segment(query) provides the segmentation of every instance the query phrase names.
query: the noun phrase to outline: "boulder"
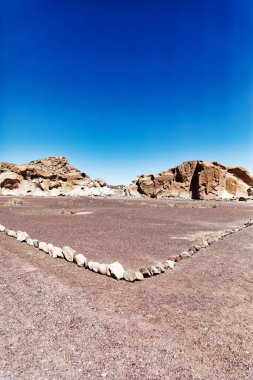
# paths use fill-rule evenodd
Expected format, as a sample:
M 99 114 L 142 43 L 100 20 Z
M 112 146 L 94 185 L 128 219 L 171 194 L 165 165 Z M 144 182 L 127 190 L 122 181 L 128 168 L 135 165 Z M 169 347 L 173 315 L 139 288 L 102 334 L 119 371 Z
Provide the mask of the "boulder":
M 63 254 L 65 259 L 70 262 L 73 262 L 75 251 L 75 250 L 68 246 L 64 246 L 62 249 Z
M 113 264 L 108 265 L 108 269 L 112 277 L 118 280 L 122 279 L 125 271 L 123 267 L 120 263 L 116 261 L 117 262 L 111 263 Z
M 85 256 L 83 254 L 79 253 L 77 254 L 75 254 L 74 259 L 75 263 L 76 261 L 77 266 L 81 266 L 79 267 L 84 266 L 84 268 L 87 264 L 87 260 Z
M 207 162 L 199 160 L 187 161 L 180 165 L 156 174 L 140 175 L 137 180 L 126 188 L 126 194 L 134 196 L 136 193 L 154 198 L 167 197 L 173 197 L 187 199 L 205 199 L 210 200 L 236 198 L 242 197 L 246 198 L 250 197 L 253 192 L 249 187 L 253 187 L 253 178 L 251 174 L 242 168 L 226 166 L 217 162 Z
M 123 190 L 116 187 L 112 188 L 102 179 L 92 180 L 87 174 L 82 172 L 69 164 L 66 158 L 62 156 L 52 156 L 45 158 L 36 160 L 20 165 L 13 164 L 4 162 L 0 163 L 0 194 L 6 195 L 25 196 L 23 195 L 56 196 L 63 195 L 76 196 L 99 195 L 97 196 L 115 195 L 119 195 Z

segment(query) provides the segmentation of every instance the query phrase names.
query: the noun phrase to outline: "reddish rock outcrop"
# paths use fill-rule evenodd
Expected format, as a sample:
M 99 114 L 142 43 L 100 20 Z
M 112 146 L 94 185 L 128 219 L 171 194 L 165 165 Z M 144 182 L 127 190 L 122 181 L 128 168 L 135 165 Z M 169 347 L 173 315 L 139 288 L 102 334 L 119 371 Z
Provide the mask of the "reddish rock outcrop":
M 253 178 L 245 168 L 225 166 L 217 162 L 207 162 L 195 160 L 196 161 L 187 161 L 180 165 L 157 174 L 144 175 L 140 175 L 137 180 L 127 188 L 128 195 L 143 195 L 154 198 L 165 197 L 171 197 L 187 199 L 224 199 L 244 197 L 248 197 L 252 194 L 251 187 L 253 184 Z
M 29 162 L 28 164 L 17 165 L 5 162 L 0 163 L 0 194 L 7 195 L 49 195 L 53 196 L 64 195 L 113 195 L 116 191 L 110 188 L 102 178 L 95 181 L 90 178 L 87 174 L 82 172 L 70 165 L 65 157 L 60 156 L 58 157 L 50 157 Z

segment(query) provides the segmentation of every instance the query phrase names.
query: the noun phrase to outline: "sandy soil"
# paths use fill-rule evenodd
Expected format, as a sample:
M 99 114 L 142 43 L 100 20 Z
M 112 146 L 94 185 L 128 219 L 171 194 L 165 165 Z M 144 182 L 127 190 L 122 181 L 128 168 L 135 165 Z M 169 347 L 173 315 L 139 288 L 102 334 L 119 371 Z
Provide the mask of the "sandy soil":
M 0 233 L 0 379 L 40 380 L 49 379 L 153 379 L 236 380 L 253 379 L 253 254 L 253 226 L 227 237 L 188 259 L 180 262 L 175 271 L 167 271 L 162 275 L 133 284 L 98 275 L 60 259 L 53 260 L 49 256 Z M 204 208 L 185 208 L 185 203 L 179 201 L 177 209 L 168 207 L 168 202 L 89 199 L 38 199 L 26 198 L 20 207 L 4 207 L 5 199 L 0 197 L 0 222 L 12 228 L 25 230 L 35 237 L 61 245 L 68 244 L 102 261 L 117 259 L 127 266 L 135 266 L 151 263 L 192 244 L 197 234 L 224 229 L 229 225 L 235 225 L 252 217 L 253 205 L 241 203 L 219 203 L 216 209 L 206 202 Z M 72 215 L 71 211 L 92 211 L 94 214 Z M 65 208 L 65 214 L 59 213 L 61 208 Z

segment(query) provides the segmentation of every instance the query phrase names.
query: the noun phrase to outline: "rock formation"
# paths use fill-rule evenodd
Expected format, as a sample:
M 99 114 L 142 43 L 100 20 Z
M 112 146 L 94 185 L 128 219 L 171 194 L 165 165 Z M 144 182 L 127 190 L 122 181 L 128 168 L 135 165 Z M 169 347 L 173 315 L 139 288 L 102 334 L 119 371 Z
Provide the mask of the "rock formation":
M 0 194 L 5 195 L 9 195 L 22 196 L 26 195 L 45 196 L 49 196 L 70 195 L 74 196 L 93 195 L 114 195 L 123 190 L 109 187 L 103 179 L 92 180 L 87 174 L 80 171 L 70 165 L 65 157 L 60 156 L 58 157 L 50 157 L 29 162 L 21 165 L 17 165 L 5 162 L 0 163 Z
M 130 185 L 126 190 L 127 194 L 134 196 L 143 195 L 154 198 L 171 197 L 187 199 L 197 199 L 206 200 L 227 199 L 245 197 L 245 198 L 252 197 L 253 191 L 253 178 L 246 169 L 239 167 L 232 167 L 221 164 L 217 162 L 207 162 L 195 160 L 196 161 L 187 161 L 180 165 L 157 174 L 144 175 L 140 175 L 137 180 Z

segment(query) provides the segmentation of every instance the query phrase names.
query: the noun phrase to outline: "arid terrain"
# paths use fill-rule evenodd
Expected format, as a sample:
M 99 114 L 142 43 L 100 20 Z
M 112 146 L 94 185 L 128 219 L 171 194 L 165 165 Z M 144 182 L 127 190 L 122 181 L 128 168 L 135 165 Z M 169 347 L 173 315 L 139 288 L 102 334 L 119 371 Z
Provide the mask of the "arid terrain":
M 118 281 L 106 276 L 99 275 L 61 259 L 53 259 L 45 253 L 18 241 L 4 234 L 0 233 L 0 285 L 1 293 L 0 316 L 0 379 L 31 380 L 60 379 L 135 379 L 236 380 L 253 379 L 253 291 L 253 227 L 248 227 L 237 233 L 227 236 L 188 259 L 180 260 L 175 269 L 139 282 Z M 253 217 L 253 204 L 249 202 L 233 202 L 181 201 L 122 198 L 118 199 L 92 198 L 39 198 L 25 197 L 19 206 L 10 205 L 8 197 L 0 196 L 0 222 L 10 229 L 27 231 L 32 237 L 61 246 L 68 245 L 83 253 L 90 259 L 107 262 L 118 260 L 126 267 L 136 269 L 170 257 L 187 249 L 201 238 L 243 223 Z

